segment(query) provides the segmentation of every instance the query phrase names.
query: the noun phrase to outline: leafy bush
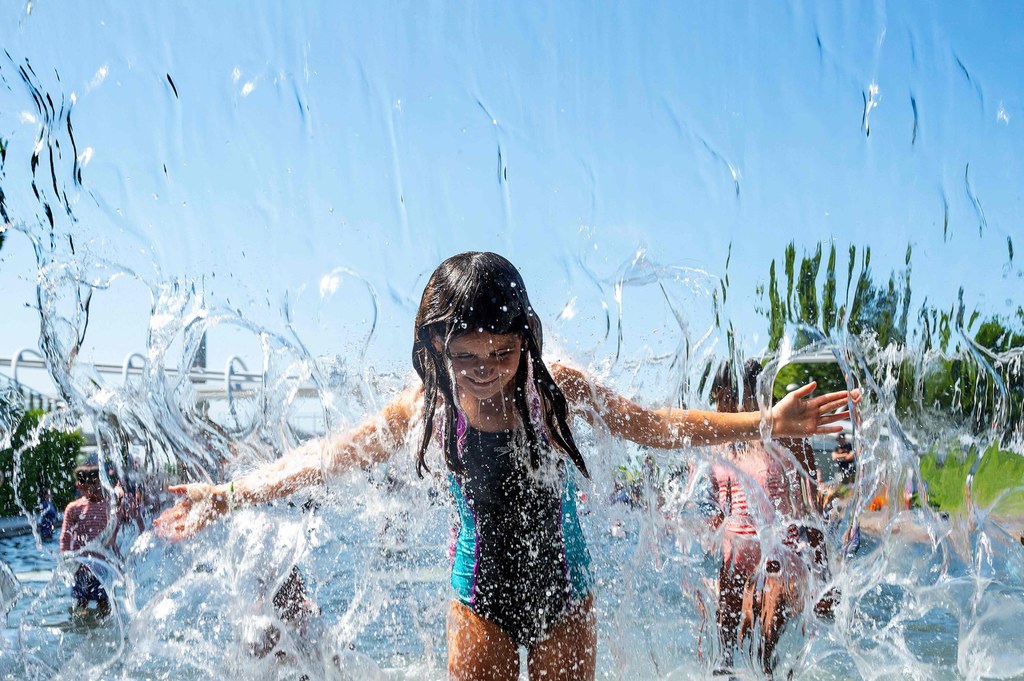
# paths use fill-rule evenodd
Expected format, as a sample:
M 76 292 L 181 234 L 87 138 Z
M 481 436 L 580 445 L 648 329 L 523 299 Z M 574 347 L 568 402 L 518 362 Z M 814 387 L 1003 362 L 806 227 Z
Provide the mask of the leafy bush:
M 0 450 L 0 473 L 2 480 L 0 487 L 0 515 L 9 516 L 21 513 L 15 501 L 14 483 L 17 483 L 21 501 L 32 511 L 37 506 L 39 486 L 46 486 L 50 489 L 54 505 L 60 510 L 75 497 L 73 473 L 84 439 L 79 432 L 70 433 L 46 428 L 38 436 L 38 444 L 22 451 L 17 479 L 14 474 L 15 454 L 31 437 L 44 413 L 40 410 L 30 410 L 24 414 L 12 438 L 12 448 Z

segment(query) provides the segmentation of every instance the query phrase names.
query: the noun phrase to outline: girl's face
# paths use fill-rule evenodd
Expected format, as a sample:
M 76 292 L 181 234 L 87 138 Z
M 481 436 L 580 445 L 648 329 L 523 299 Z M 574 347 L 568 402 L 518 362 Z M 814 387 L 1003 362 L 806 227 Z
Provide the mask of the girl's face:
M 451 340 L 448 346 L 448 354 L 456 379 L 457 387 L 462 397 L 472 397 L 481 401 L 490 400 L 502 394 L 509 395 L 505 387 L 511 388 L 519 364 L 522 351 L 522 339 L 517 334 L 494 334 L 484 331 L 466 333 Z

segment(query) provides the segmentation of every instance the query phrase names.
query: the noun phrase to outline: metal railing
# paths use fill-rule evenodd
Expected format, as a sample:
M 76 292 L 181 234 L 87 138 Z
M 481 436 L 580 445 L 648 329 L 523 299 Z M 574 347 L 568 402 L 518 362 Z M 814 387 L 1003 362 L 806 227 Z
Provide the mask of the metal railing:
M 236 396 L 242 396 L 250 392 L 263 381 L 263 374 L 249 371 L 242 358 L 233 355 L 228 360 L 223 371 L 212 370 L 206 367 L 194 366 L 188 372 L 188 377 L 194 383 L 205 386 L 199 393 L 200 399 L 226 399 L 230 401 Z M 19 377 L 20 372 L 26 370 L 47 370 L 46 360 L 36 349 L 22 348 L 11 357 L 0 357 L 0 368 L 10 368 L 10 377 L 0 372 L 0 377 L 24 396 L 26 400 L 43 407 L 45 405 L 56 406 L 64 403 L 59 398 L 45 394 L 26 385 Z M 101 374 L 119 375 L 124 382 L 132 376 L 140 376 L 147 371 L 146 356 L 136 352 L 127 355 L 121 364 L 103 362 L 89 363 L 90 368 Z M 177 369 L 167 368 L 163 371 L 170 376 L 180 375 Z M 224 388 L 214 387 L 221 382 Z

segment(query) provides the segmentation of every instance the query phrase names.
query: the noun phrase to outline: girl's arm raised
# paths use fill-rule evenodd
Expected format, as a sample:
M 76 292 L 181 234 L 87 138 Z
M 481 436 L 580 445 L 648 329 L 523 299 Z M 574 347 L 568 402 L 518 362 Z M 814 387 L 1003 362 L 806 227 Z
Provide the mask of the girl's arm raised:
M 368 466 L 386 460 L 406 437 L 410 423 L 422 401 L 422 387 L 408 389 L 387 405 L 380 414 L 346 433 L 311 440 L 274 462 L 256 469 L 238 479 L 217 485 L 198 483 L 170 486 L 169 491 L 182 496 L 176 504 L 162 513 L 154 524 L 159 534 L 172 539 L 181 539 L 193 535 L 218 516 L 226 513 L 233 507 L 251 505 L 287 496 L 301 489 L 321 484 L 328 477 L 359 466 Z
M 688 444 L 707 445 L 739 440 L 750 440 L 760 438 L 760 412 L 733 413 L 675 408 L 646 409 L 600 385 L 581 371 L 554 363 L 551 367 L 552 374 L 570 404 L 589 420 L 600 417 L 614 435 L 648 446 L 669 449 L 680 448 Z M 840 432 L 843 427 L 830 424 L 849 418 L 848 410 L 835 411 L 860 398 L 857 392 L 840 391 L 810 398 L 816 384 L 812 382 L 790 393 L 771 409 L 772 436 L 777 437 L 805 437 L 810 435 Z

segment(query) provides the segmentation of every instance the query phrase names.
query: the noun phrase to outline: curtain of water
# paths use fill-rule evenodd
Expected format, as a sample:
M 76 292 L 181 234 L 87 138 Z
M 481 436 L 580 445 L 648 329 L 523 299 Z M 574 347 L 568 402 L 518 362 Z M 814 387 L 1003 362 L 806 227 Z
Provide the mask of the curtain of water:
M 53 572 L 33 581 L 0 563 L 0 598 L 8 611 L 0 670 L 7 678 L 54 678 L 84 672 L 101 678 L 444 678 L 450 508 L 445 480 L 418 477 L 408 443 L 385 465 L 354 472 L 275 504 L 239 511 L 186 542 L 168 543 L 150 531 L 174 481 L 220 481 L 273 461 L 311 437 L 356 426 L 414 380 L 408 361 L 413 316 L 427 275 L 446 255 L 472 249 L 501 251 L 520 267 L 545 328 L 548 356 L 582 367 L 625 396 L 651 406 L 708 408 L 712 376 L 725 359 L 761 358 L 760 407 L 805 378 L 864 391 L 849 428 L 857 476 L 825 516 L 806 521 L 826 535 L 827 570 L 794 575 L 800 598 L 778 648 L 778 670 L 804 679 L 1022 677 L 1024 466 L 1021 271 L 1013 255 L 1022 168 L 1020 7 L 1010 4 L 968 9 L 885 5 L 502 7 L 483 5 L 128 6 L 117 3 L 72 7 L 30 3 L 0 9 L 0 209 L 5 348 L 37 347 L 49 377 L 20 378 L 64 401 L 38 427 L 94 433 L 104 489 L 123 509 L 116 534 L 87 560 L 113 596 L 113 613 L 100 625 L 81 624 L 67 616 L 75 565 L 42 541 L 31 549 L 52 557 Z M 581 482 L 581 509 L 597 575 L 598 678 L 702 678 L 722 664 L 715 616 L 723 537 L 704 517 L 712 465 L 733 470 L 755 509 L 765 556 L 783 547 L 788 526 L 757 483 L 721 450 L 646 451 L 581 422 L 573 424 L 594 479 Z M 317 614 L 300 625 L 282 625 L 272 600 L 298 566 Z M 770 458 L 790 473 L 789 504 L 817 504 L 792 450 L 769 446 Z M 0 432 L 9 447 L 24 410 L 18 392 L 0 398 Z M 8 469 L 17 487 L 32 447 L 17 446 Z M 816 617 L 813 605 L 832 588 L 839 594 L 832 618 Z M 828 440 L 816 440 L 823 480 L 832 476 Z M 124 361 L 140 369 L 115 378 L 96 367 Z M 755 675 L 756 661 L 740 654 L 736 674 Z M 30 516 L 37 500 L 18 491 L 17 505 Z

